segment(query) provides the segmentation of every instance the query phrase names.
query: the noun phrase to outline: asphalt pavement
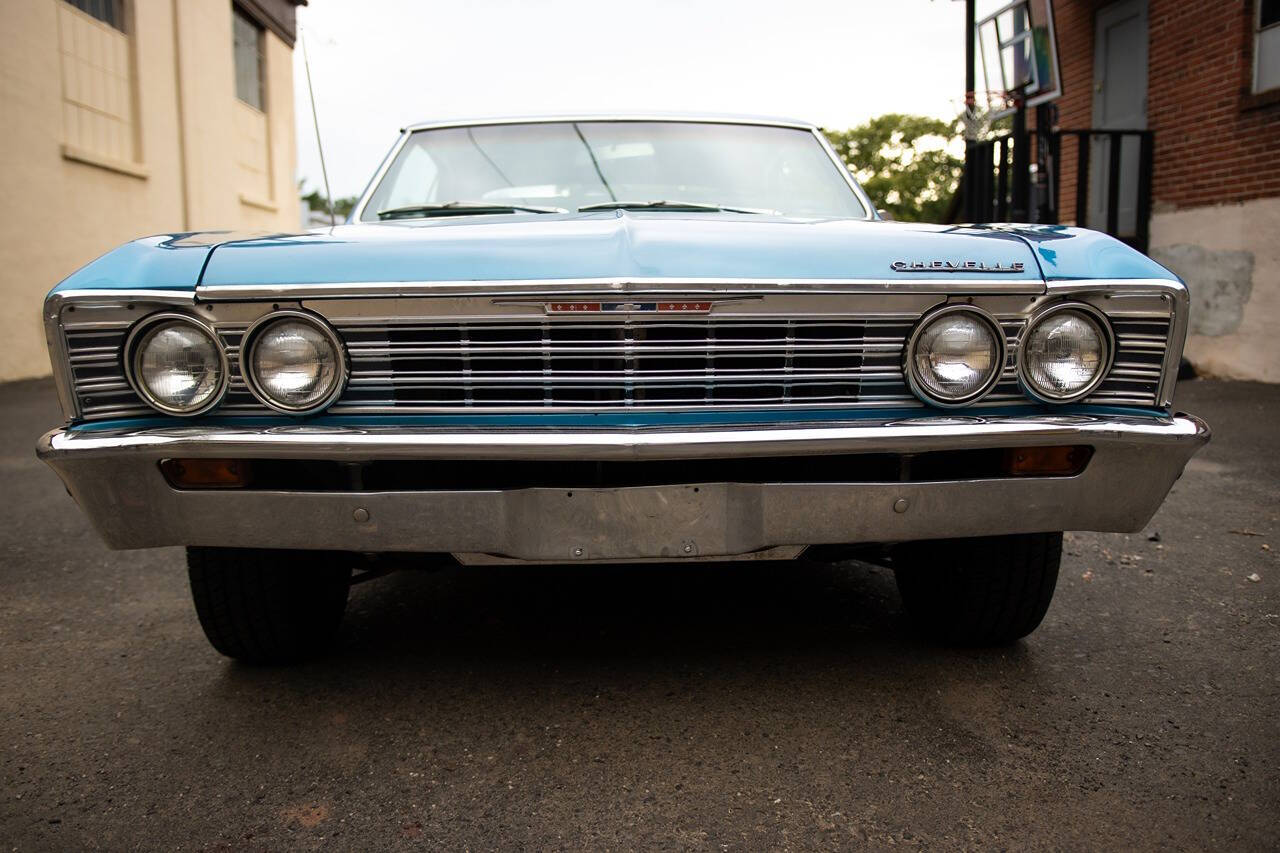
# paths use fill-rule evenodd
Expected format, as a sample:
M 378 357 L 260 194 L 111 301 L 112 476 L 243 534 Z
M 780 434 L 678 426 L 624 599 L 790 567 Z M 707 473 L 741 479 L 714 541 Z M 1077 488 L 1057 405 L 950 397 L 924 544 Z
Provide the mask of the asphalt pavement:
M 290 669 L 248 668 L 223 659 L 205 643 L 190 603 L 181 550 L 107 551 L 33 449 L 37 436 L 60 419 L 48 382 L 0 385 L 0 847 L 16 849 L 513 849 L 976 847 L 1275 849 L 1280 826 L 1280 386 L 1202 381 L 1183 383 L 1177 404 L 1208 419 L 1216 432 L 1151 524 L 1138 535 L 1069 534 L 1054 606 L 1035 635 L 1006 650 L 956 651 L 934 647 L 912 635 L 888 570 L 861 564 L 814 564 L 454 569 L 397 574 L 354 588 L 340 647 L 331 657 Z

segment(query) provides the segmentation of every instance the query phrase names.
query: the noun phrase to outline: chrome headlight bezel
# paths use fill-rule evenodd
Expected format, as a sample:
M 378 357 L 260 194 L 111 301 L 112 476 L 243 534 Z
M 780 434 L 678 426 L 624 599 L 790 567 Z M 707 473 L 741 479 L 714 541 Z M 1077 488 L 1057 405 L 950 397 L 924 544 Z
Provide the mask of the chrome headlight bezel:
M 246 330 L 239 353 L 240 372 L 250 393 L 262 404 L 275 411 L 288 415 L 303 416 L 321 412 L 333 404 L 345 391 L 349 375 L 348 359 L 345 346 L 336 332 L 323 318 L 309 312 L 296 309 L 273 310 L 257 320 Z M 278 322 L 290 320 L 299 321 L 309 325 L 324 336 L 333 348 L 337 367 L 333 388 L 316 403 L 306 407 L 292 407 L 282 403 L 269 395 L 262 387 L 253 366 L 255 348 L 265 331 Z
M 1019 337 L 1019 345 L 1016 359 L 1019 383 L 1025 393 L 1042 402 L 1060 404 L 1078 401 L 1093 393 L 1106 378 L 1112 369 L 1116 348 L 1114 332 L 1105 313 L 1087 303 L 1074 301 L 1049 305 L 1036 312 L 1028 321 Z M 1099 337 L 1105 350 L 1097 373 L 1088 384 L 1068 394 L 1058 395 L 1043 389 L 1034 384 L 1029 377 L 1025 345 L 1034 330 L 1044 321 L 1064 312 L 1075 312 L 1083 315 L 1094 323 L 1100 333 Z
M 226 393 L 229 383 L 229 365 L 226 352 L 217 333 L 212 327 L 189 315 L 178 312 L 161 312 L 149 316 L 136 323 L 126 338 L 123 351 L 123 362 L 126 379 L 131 387 L 146 404 L 164 414 L 180 417 L 193 417 L 208 412 L 219 404 Z M 174 407 L 160 400 L 142 379 L 140 365 L 142 345 L 148 334 L 158 326 L 170 323 L 179 323 L 192 327 L 209 339 L 218 357 L 218 381 L 216 390 L 200 405 L 186 409 Z
M 972 405 L 987 395 L 998 383 L 1003 375 L 1007 359 L 1007 343 L 1002 327 L 989 313 L 969 304 L 950 304 L 933 310 L 925 314 L 916 325 L 907 341 L 904 351 L 904 372 L 913 393 L 926 404 L 944 408 L 960 408 Z M 932 323 L 945 316 L 957 313 L 964 313 L 972 316 L 987 326 L 993 337 L 997 350 L 995 361 L 996 367 L 991 374 L 977 390 L 958 398 L 948 399 L 935 396 L 918 376 L 915 355 L 920 336 Z

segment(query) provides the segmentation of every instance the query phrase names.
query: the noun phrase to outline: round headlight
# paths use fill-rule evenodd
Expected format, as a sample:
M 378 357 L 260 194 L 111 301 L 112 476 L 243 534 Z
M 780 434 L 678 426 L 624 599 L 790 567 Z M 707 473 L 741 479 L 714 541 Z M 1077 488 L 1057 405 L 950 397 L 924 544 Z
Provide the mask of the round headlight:
M 1083 397 L 1095 388 L 1106 374 L 1110 351 L 1109 338 L 1102 320 L 1091 309 L 1073 306 L 1054 310 L 1033 321 L 1026 334 L 1020 350 L 1019 363 L 1023 383 L 1032 394 L 1051 402 L 1065 402 Z
M 218 402 L 226 385 L 225 356 L 210 331 L 193 321 L 180 315 L 161 315 L 136 328 L 127 345 L 129 356 L 129 376 L 136 391 L 153 407 L 167 414 L 190 416 L 207 410 Z
M 928 402 L 945 406 L 961 405 L 976 401 L 998 381 L 1004 361 L 1004 345 L 1003 336 L 994 322 L 983 313 L 969 307 L 957 307 L 940 310 L 916 329 L 908 346 L 908 374 L 913 390 Z
M 270 316 L 245 336 L 248 342 L 242 361 L 248 386 L 261 402 L 277 410 L 293 414 L 308 414 L 327 407 L 342 393 L 346 370 L 341 344 L 333 330 L 310 315 L 299 312 L 280 312 Z

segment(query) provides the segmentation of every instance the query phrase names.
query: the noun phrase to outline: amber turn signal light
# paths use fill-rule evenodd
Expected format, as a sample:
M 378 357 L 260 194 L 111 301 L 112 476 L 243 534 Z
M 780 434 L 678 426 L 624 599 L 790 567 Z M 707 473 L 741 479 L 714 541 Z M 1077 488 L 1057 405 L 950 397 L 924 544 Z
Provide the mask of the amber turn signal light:
M 1092 447 L 1077 445 L 1075 446 L 1061 446 L 1010 448 L 1005 452 L 1005 469 L 1008 474 L 1015 476 L 1072 476 L 1083 471 L 1092 454 Z
M 226 459 L 203 459 L 165 459 L 160 462 L 160 468 L 167 481 L 176 488 L 240 488 L 249 484 L 252 472 L 250 464 L 246 460 Z

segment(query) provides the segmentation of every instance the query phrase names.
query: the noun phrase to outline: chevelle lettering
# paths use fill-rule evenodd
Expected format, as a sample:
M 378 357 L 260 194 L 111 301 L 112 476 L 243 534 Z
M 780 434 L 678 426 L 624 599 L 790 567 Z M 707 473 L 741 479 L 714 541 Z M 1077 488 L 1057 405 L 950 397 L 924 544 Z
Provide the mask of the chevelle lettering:
M 1004 264 L 997 262 L 991 264 L 979 261 L 967 261 L 957 262 L 936 260 L 934 261 L 917 261 L 913 262 L 895 261 L 889 266 L 895 271 L 901 272 L 922 271 L 959 272 L 1021 272 L 1024 268 L 1023 262 L 1015 261 Z

